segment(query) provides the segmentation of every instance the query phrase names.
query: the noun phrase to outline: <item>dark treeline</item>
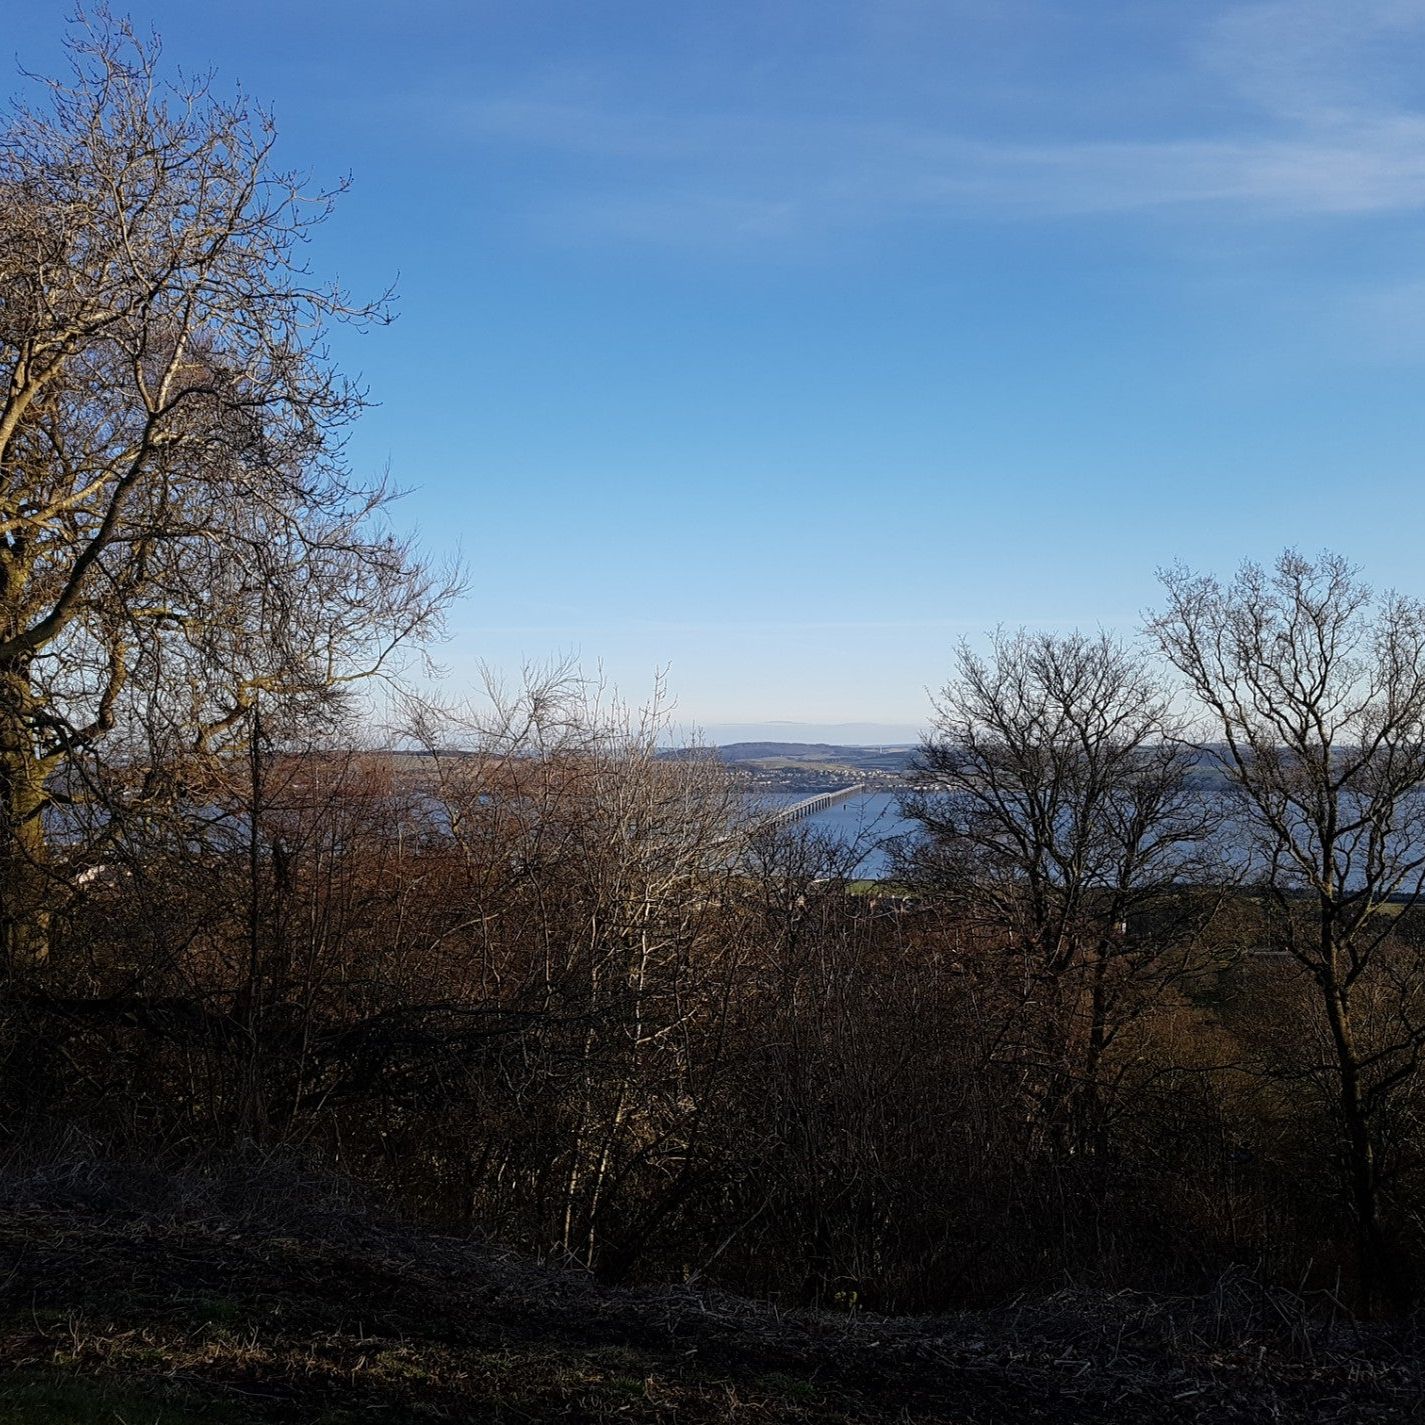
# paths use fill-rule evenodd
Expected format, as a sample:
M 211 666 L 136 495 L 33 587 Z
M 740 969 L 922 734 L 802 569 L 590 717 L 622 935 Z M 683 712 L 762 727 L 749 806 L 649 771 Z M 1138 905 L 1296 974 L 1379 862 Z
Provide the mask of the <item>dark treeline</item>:
M 1071 1282 L 1180 1289 L 1236 1269 L 1370 1311 L 1408 1307 L 1425 1266 L 1420 1138 L 1425 747 L 1425 613 L 1413 600 L 1375 597 L 1339 558 L 1248 566 L 1228 585 L 1174 570 L 1142 653 L 1106 637 L 1017 635 L 957 657 L 906 800 L 923 833 L 898 847 L 895 877 L 877 890 L 850 881 L 855 851 L 749 822 L 740 788 L 713 759 L 660 757 L 658 720 L 607 713 L 558 676 L 526 687 L 479 723 L 422 709 L 400 719 L 420 757 L 356 750 L 354 688 L 429 640 L 460 579 L 433 576 L 384 523 L 389 491 L 352 478 L 339 441 L 364 396 L 327 364 L 329 324 L 386 314 L 311 281 L 297 257 L 328 199 L 271 167 L 272 126 L 242 99 L 162 87 L 154 50 L 103 14 L 75 32 L 75 72 L 0 134 L 0 1151 L 117 1154 L 184 1163 L 252 1144 L 325 1163 L 434 1221 L 463 1225 L 618 1280 L 699 1277 L 779 1299 L 923 1311 Z
M 46 958 L 13 978 L 6 1004 L 5 1126 L 17 1148 L 75 1132 L 96 1151 L 192 1157 L 247 1141 L 308 1154 L 388 1193 L 408 1209 L 585 1265 L 610 1280 L 701 1277 L 780 1298 L 920 1311 L 1077 1282 L 1186 1289 L 1242 1266 L 1274 1283 L 1403 1303 L 1421 1256 L 1416 1118 L 1422 919 L 1376 891 L 1381 933 L 1349 992 L 1372 1154 L 1371 1233 L 1363 1237 L 1342 1084 L 1315 958 L 1322 903 L 1295 883 L 1212 861 L 1217 844 L 1240 845 L 1246 810 L 1179 745 L 1140 734 L 1168 710 L 1142 697 L 1142 666 L 1108 641 L 1027 637 L 1003 646 L 989 673 L 1014 678 L 1018 727 L 942 723 L 960 739 L 926 745 L 926 774 L 908 801 L 930 832 L 902 849 L 901 877 L 878 892 L 846 879 L 855 850 L 748 824 L 738 788 L 715 762 L 659 757 L 654 726 L 601 717 L 568 688 L 533 688 L 492 729 L 447 729 L 457 749 L 404 758 L 258 740 L 179 825 L 105 826 L 103 862 L 67 885 Z M 1045 721 L 1060 692 L 1046 657 L 1112 695 L 1091 720 Z M 984 692 L 961 680 L 946 692 L 968 704 Z

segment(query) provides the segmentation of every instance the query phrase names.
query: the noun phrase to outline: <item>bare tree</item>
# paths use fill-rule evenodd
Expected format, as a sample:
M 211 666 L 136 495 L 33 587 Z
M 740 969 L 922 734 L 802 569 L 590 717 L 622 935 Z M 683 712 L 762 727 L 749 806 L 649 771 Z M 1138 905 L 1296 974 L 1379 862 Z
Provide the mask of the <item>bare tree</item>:
M 450 900 L 462 915 L 463 960 L 487 967 L 489 1000 L 521 1014 L 525 1033 L 512 1047 L 506 1074 L 530 1100 L 541 1099 L 555 1149 L 527 1196 L 545 1199 L 545 1242 L 612 1277 L 624 1274 L 645 1248 L 648 1236 L 702 1186 L 702 1118 L 721 1076 L 723 1022 L 739 949 L 721 935 L 721 915 L 742 834 L 743 800 L 720 759 L 704 755 L 664 756 L 658 746 L 667 724 L 658 687 L 649 705 L 635 713 L 564 668 L 530 675 L 519 692 L 491 687 L 490 710 L 444 726 L 432 719 L 421 729 L 431 769 L 429 794 L 462 865 L 462 883 Z M 511 1137 L 491 1159 L 497 1177 L 510 1182 L 518 1171 L 519 1143 Z
M 1180 741 L 1167 694 L 1143 659 L 1108 637 L 1022 632 L 997 638 L 988 660 L 961 644 L 954 678 L 934 704 L 933 732 L 922 746 L 918 767 L 922 786 L 904 805 L 927 834 L 902 848 L 902 873 L 951 904 L 969 934 L 1003 947 L 1012 1002 L 1005 1012 L 999 1058 L 1016 1067 L 1036 1115 L 1060 1152 L 1085 1151 L 1101 1135 L 1109 1054 L 1122 1028 L 1186 962 L 1186 952 L 1213 906 L 1200 865 L 1216 816 L 1191 777 L 1196 753 Z
M 1245 563 L 1229 585 L 1179 568 L 1162 575 L 1169 601 L 1150 629 L 1209 715 L 1214 754 L 1239 796 L 1245 843 L 1275 907 L 1274 939 L 1302 968 L 1315 988 L 1332 1049 L 1324 1070 L 1334 1081 L 1351 1200 L 1357 1223 L 1363 1294 L 1400 1293 L 1381 1218 L 1382 1169 L 1376 1128 L 1392 1097 L 1416 1073 L 1425 1032 L 1414 984 L 1398 980 L 1403 968 L 1387 950 L 1398 913 L 1425 890 L 1425 604 L 1393 594 L 1376 597 L 1348 562 L 1329 552 L 1313 562 L 1287 550 L 1270 570 Z M 1381 978 L 1399 983 L 1390 1013 L 1380 1013 Z
M 97 748 L 134 771 L 128 794 L 152 799 L 175 757 L 212 752 L 241 730 L 257 702 L 332 708 L 354 679 L 384 666 L 395 647 L 429 632 L 445 594 L 382 519 L 390 491 L 354 481 L 342 460 L 341 430 L 363 406 L 363 393 L 328 361 L 324 333 L 332 321 L 382 320 L 384 304 L 360 305 L 307 277 L 298 249 L 333 200 L 272 165 L 273 121 L 241 97 L 218 98 L 208 78 L 169 88 L 158 75 L 158 48 L 103 12 L 75 30 L 70 77 L 43 83 L 44 102 L 15 107 L 0 136 L 0 791 L 0 947 L 10 967 L 45 954 L 47 912 L 57 893 L 46 826 L 58 801 L 80 795 Z

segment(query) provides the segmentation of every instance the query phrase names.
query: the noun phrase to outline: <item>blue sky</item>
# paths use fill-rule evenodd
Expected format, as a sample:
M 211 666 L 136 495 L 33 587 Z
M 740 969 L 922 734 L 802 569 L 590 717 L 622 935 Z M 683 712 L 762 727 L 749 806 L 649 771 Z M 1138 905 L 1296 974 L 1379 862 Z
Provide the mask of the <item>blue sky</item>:
M 239 82 L 276 111 L 282 160 L 326 180 L 350 170 L 355 186 L 313 247 L 313 264 L 363 293 L 398 278 L 400 320 L 370 335 L 338 334 L 338 359 L 363 373 L 377 401 L 351 441 L 352 460 L 412 489 L 400 512 L 437 556 L 462 553 L 471 583 L 439 655 L 459 689 L 482 661 L 503 669 L 572 653 L 637 699 L 664 667 L 681 717 L 704 724 L 918 724 L 958 637 L 1018 623 L 1133 628 L 1156 597 L 1155 568 L 1176 560 L 1218 570 L 1295 545 L 1344 551 L 1378 583 L 1425 596 L 1420 517 L 1425 414 L 1425 1 L 1162 4 L 789 0 L 545 0 L 196 4 L 153 0 L 129 13 L 162 33 L 167 61 Z M 6 46 L 29 69 L 55 69 L 67 5 L 30 4 L 7 15 Z

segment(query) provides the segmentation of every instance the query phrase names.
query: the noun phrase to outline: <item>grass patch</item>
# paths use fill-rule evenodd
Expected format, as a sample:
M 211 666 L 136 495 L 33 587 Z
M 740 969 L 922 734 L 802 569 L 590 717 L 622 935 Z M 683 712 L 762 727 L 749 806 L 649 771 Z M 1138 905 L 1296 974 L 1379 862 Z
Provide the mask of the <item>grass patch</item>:
M 234 1325 L 242 1319 L 244 1312 L 240 1304 L 226 1298 L 206 1297 L 198 1297 L 189 1305 L 188 1313 L 195 1321 L 212 1325 Z
M 780 1372 L 770 1372 L 759 1378 L 760 1387 L 772 1393 L 788 1399 L 810 1404 L 818 1398 L 819 1392 L 812 1381 Z
M 250 1425 L 259 1418 L 239 1406 L 207 1399 L 198 1400 L 172 1387 L 135 1388 L 124 1383 L 106 1381 L 98 1377 L 39 1368 L 0 1374 L 0 1425 Z

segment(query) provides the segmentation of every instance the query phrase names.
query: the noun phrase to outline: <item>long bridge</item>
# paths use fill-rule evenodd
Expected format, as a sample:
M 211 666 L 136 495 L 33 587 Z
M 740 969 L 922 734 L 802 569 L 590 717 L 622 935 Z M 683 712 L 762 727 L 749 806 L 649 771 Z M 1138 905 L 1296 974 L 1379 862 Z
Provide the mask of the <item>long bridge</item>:
M 771 812 L 758 820 L 758 826 L 763 828 L 794 823 L 816 814 L 862 793 L 865 789 L 865 783 L 858 783 L 847 787 L 815 795 L 804 800 Z

